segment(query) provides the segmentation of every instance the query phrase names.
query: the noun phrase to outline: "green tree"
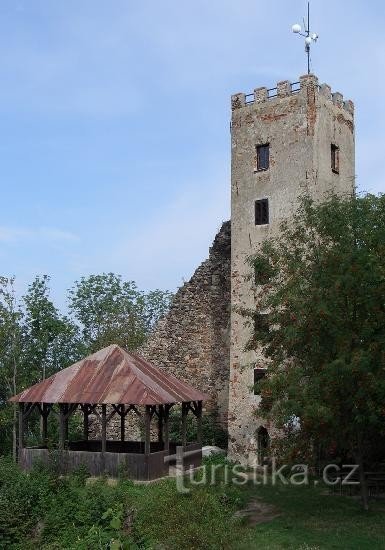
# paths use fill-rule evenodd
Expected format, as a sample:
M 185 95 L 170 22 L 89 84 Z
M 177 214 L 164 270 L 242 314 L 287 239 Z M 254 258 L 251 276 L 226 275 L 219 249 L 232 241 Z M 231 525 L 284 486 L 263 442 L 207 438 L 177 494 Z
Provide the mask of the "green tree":
M 20 367 L 21 345 L 21 335 L 20 324 L 21 314 L 17 306 L 14 287 L 14 278 L 0 277 L 0 439 L 2 450 L 7 451 L 12 444 L 12 452 L 14 460 L 16 460 L 17 448 L 17 410 L 15 405 L 11 408 L 8 403 L 8 399 L 17 392 L 20 385 L 21 371 Z
M 265 241 L 255 257 L 251 259 L 257 281 L 261 284 L 256 293 L 257 310 L 247 314 L 257 316 L 268 311 L 269 324 L 256 322 L 251 345 L 262 344 L 269 363 L 268 375 L 260 384 L 263 411 L 286 433 L 291 436 L 296 432 L 299 440 L 337 447 L 355 459 L 360 466 L 361 489 L 364 507 L 368 507 L 367 491 L 363 471 L 385 429 L 385 195 L 342 198 L 332 195 L 322 204 L 315 204 L 309 197 L 304 197 L 294 217 L 282 223 L 278 235 Z
M 69 309 L 82 328 L 83 339 L 89 352 L 93 352 L 108 345 L 115 343 L 128 350 L 133 350 L 139 347 L 145 340 L 148 334 L 160 316 L 164 314 L 169 307 L 170 293 L 156 290 L 147 294 L 139 291 L 133 281 L 123 281 L 121 276 L 111 273 L 106 274 L 92 275 L 80 279 L 69 292 Z
M 23 342 L 23 362 L 26 373 L 26 378 L 30 383 L 42 380 L 79 359 L 84 349 L 80 337 L 80 332 L 78 328 L 68 317 L 61 315 L 50 298 L 49 277 L 46 275 L 37 277 L 29 286 L 26 295 L 22 298 L 23 312 L 22 332 Z
M 26 293 L 22 298 L 19 309 L 20 317 L 19 321 L 20 329 L 20 351 L 19 355 L 20 371 L 18 392 L 26 387 L 43 380 L 78 360 L 84 353 L 84 348 L 79 329 L 68 317 L 62 315 L 50 299 L 49 276 L 37 276 L 29 286 Z M 36 438 L 39 424 L 36 418 L 29 421 L 30 436 Z M 43 425 L 40 421 L 40 431 Z

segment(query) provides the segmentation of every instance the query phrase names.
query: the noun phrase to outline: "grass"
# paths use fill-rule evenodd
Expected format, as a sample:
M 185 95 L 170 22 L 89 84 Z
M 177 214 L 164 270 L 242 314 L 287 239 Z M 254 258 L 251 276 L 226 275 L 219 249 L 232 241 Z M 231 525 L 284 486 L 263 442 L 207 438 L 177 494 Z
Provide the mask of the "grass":
M 132 550 L 251 549 L 273 550 L 278 549 L 308 550 L 325 549 L 385 549 L 385 502 L 373 502 L 371 511 L 364 513 L 358 500 L 329 494 L 322 487 L 264 486 L 241 486 L 216 484 L 212 486 L 200 485 L 193 486 L 188 494 L 177 493 L 175 480 L 169 479 L 146 485 L 135 485 L 127 480 L 120 480 L 115 487 L 103 480 L 87 485 L 85 472 L 80 472 L 65 479 L 57 477 L 54 473 L 38 468 L 28 475 L 21 472 L 8 459 L 0 459 L 0 548 L 27 550 L 38 548 L 44 550 L 72 549 L 81 550 L 108 549 L 117 550 L 121 548 Z M 234 512 L 244 506 L 255 497 L 279 509 L 281 516 L 269 522 L 250 527 L 244 520 L 234 518 Z
M 282 513 L 280 517 L 268 523 L 256 526 L 247 533 L 237 548 L 241 549 L 262 548 L 267 550 L 290 549 L 296 550 L 341 549 L 348 550 L 385 549 L 385 502 L 372 502 L 370 512 L 363 512 L 359 500 L 330 494 L 324 489 L 311 486 L 305 487 L 279 486 L 277 487 L 260 487 L 247 489 L 253 496 L 257 496 L 280 509 Z

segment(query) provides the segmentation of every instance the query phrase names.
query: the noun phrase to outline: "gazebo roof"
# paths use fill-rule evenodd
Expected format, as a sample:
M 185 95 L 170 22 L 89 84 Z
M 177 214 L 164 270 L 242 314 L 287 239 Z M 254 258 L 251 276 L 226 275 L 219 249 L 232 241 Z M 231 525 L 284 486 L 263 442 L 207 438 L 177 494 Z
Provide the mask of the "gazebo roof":
M 117 345 L 111 345 L 56 373 L 49 378 L 26 389 L 9 400 L 13 402 L 44 403 L 68 403 L 113 404 L 151 405 L 194 401 L 205 401 L 208 397 L 160 368 L 156 367 L 139 356 L 125 351 Z

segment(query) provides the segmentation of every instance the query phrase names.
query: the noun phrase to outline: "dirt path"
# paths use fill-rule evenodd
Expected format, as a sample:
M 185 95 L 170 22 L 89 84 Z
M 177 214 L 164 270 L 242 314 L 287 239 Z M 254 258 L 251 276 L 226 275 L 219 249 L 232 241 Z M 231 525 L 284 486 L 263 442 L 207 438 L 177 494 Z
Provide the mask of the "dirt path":
M 269 504 L 268 504 L 257 498 L 253 498 L 247 505 L 246 507 L 240 510 L 235 513 L 234 517 L 239 518 L 245 518 L 250 526 L 254 526 L 263 523 L 268 522 L 280 516 L 281 512 L 275 507 Z

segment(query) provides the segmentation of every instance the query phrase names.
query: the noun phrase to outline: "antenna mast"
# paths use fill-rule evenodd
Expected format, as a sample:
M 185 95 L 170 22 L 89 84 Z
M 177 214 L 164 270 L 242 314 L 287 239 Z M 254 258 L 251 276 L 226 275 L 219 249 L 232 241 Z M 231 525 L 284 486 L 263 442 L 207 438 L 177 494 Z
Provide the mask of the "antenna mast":
M 301 36 L 305 37 L 305 50 L 307 57 L 307 73 L 310 74 L 310 61 L 311 63 L 310 55 L 311 43 L 318 41 L 318 34 L 310 32 L 310 1 L 307 4 L 307 24 L 304 19 L 303 25 L 304 23 L 304 32 L 302 32 L 301 25 L 295 23 L 292 27 L 292 32 Z

